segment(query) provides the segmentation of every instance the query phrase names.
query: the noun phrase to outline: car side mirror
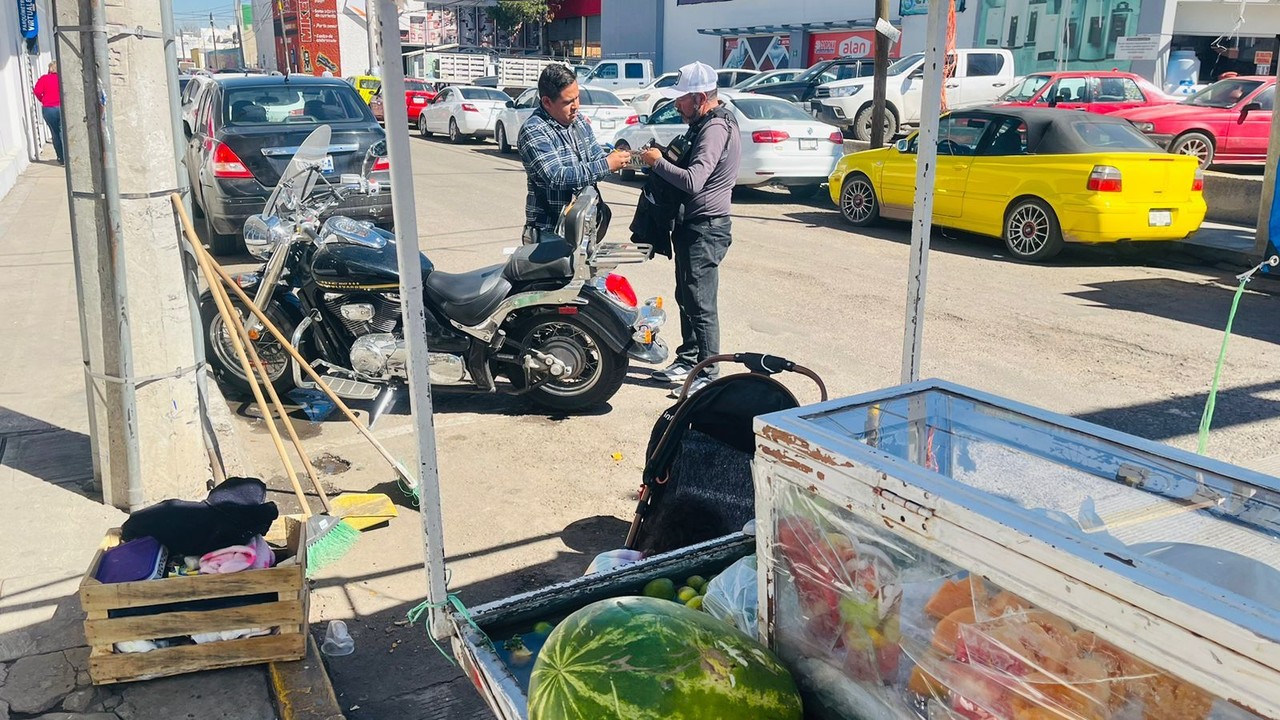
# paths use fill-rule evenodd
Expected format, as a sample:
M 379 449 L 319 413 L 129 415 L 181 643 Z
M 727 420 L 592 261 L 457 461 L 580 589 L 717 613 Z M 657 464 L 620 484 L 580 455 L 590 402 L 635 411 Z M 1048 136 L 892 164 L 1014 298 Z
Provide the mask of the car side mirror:
M 640 124 L 648 124 L 649 122 L 650 116 L 646 114 L 638 115 L 638 120 Z
M 907 139 L 901 139 L 896 142 L 894 146 L 898 152 L 903 153 L 907 153 L 909 150 L 909 144 Z
M 188 119 L 183 119 L 183 125 L 184 133 L 187 139 L 191 139 L 194 134 L 193 129 Z
M 1251 111 L 1258 111 L 1262 109 L 1261 103 L 1257 102 L 1250 102 L 1242 107 L 1240 113 L 1240 119 L 1243 120 Z
M 512 100 L 507 100 L 505 104 L 505 107 L 510 108 L 514 108 L 516 103 Z

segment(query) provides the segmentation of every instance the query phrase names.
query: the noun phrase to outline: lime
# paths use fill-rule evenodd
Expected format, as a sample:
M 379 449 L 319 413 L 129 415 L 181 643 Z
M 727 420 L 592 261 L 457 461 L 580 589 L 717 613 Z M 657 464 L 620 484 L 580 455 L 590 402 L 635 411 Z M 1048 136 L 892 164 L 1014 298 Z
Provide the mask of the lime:
M 676 596 L 680 602 L 686 603 L 698 596 L 698 592 L 694 588 L 687 586 L 682 586 L 677 592 Z
M 695 575 L 688 578 L 686 582 L 686 585 L 695 589 L 700 593 L 704 593 L 707 581 L 701 576 Z
M 534 633 L 542 635 L 547 635 L 552 631 L 554 626 L 551 623 L 544 621 L 535 624 L 533 631 Z
M 703 597 L 696 595 L 686 601 L 685 600 L 685 605 L 690 608 L 696 610 L 702 610 L 703 604 Z
M 647 583 L 641 593 L 646 596 L 661 599 L 670 600 L 674 598 L 676 594 L 674 583 L 670 579 L 664 578 L 658 578 Z

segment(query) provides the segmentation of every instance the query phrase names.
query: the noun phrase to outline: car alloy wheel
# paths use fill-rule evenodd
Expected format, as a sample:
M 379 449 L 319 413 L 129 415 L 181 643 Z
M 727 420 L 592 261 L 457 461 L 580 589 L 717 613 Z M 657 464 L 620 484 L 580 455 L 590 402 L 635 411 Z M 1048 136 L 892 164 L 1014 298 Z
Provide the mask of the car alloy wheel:
M 1196 157 L 1199 161 L 1201 169 L 1205 169 L 1212 163 L 1214 155 L 1214 148 L 1211 140 L 1206 136 L 1200 133 L 1188 133 L 1175 141 L 1171 148 L 1171 152 Z
M 449 136 L 450 142 L 457 144 L 462 142 L 463 139 L 455 120 L 451 118 L 449 126 Z
M 841 193 L 840 210 L 844 217 L 855 226 L 866 226 L 874 222 L 878 217 L 879 211 L 873 186 L 867 177 L 860 174 L 847 177 Z
M 427 127 L 427 122 L 424 115 L 419 115 L 417 126 L 421 136 L 425 138 L 430 136 L 430 133 Z
M 1019 259 L 1027 261 L 1038 261 L 1047 259 L 1055 255 L 1061 250 L 1063 241 L 1056 217 L 1050 207 L 1039 199 L 1029 198 L 1021 201 L 1010 210 L 1006 217 L 1004 239 L 1009 252 Z
M 512 149 L 507 140 L 505 128 L 502 123 L 498 123 L 495 133 L 495 137 L 500 153 L 510 153 Z

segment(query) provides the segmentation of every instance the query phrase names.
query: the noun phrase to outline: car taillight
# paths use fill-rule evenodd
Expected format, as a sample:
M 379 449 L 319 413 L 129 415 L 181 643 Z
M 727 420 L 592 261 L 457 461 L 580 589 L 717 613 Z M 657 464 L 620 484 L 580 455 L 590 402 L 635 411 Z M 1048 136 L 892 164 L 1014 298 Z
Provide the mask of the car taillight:
M 627 117 L 625 121 L 625 125 L 634 125 L 639 123 L 639 115 L 632 115 Z
M 790 138 L 789 134 L 784 131 L 776 130 L 760 130 L 752 133 L 752 138 L 753 142 L 758 144 L 777 143 L 784 142 Z
M 389 159 L 386 157 L 378 157 L 375 161 L 371 169 L 372 172 L 389 171 Z
M 605 287 L 608 292 L 623 303 L 630 307 L 636 307 L 638 302 L 637 296 L 631 284 L 624 276 L 616 274 L 609 274 L 606 278 L 605 283 Z
M 831 133 L 828 139 L 831 143 L 843 145 L 844 140 L 843 135 L 838 131 Z
M 1098 165 L 1093 168 L 1088 180 L 1087 189 L 1091 191 L 1104 192 L 1120 192 L 1122 188 L 1122 180 L 1121 173 L 1116 167 Z
M 250 179 L 254 177 L 234 151 L 228 145 L 221 143 L 216 143 L 213 156 L 213 174 L 216 178 L 239 179 Z
M 474 105 L 469 103 L 463 103 L 461 106 L 461 110 L 468 112 L 479 112 L 478 108 Z
M 1192 185 L 1192 192 L 1202 192 L 1204 188 L 1204 175 L 1202 169 L 1196 169 Z

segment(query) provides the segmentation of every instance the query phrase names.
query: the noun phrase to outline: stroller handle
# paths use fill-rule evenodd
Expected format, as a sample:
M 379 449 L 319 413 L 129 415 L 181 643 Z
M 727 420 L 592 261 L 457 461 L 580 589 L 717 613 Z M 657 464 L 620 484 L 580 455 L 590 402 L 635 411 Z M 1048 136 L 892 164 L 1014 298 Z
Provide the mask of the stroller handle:
M 815 372 L 794 362 L 778 356 L 756 353 L 737 353 L 712 356 L 701 362 L 691 371 L 681 389 L 679 401 L 683 401 L 688 395 L 690 387 L 701 372 L 712 365 L 724 362 L 732 362 L 740 364 L 747 368 L 750 372 L 770 376 L 784 372 L 794 372 L 810 378 L 818 387 L 821 401 L 828 401 L 828 393 L 824 382 Z

